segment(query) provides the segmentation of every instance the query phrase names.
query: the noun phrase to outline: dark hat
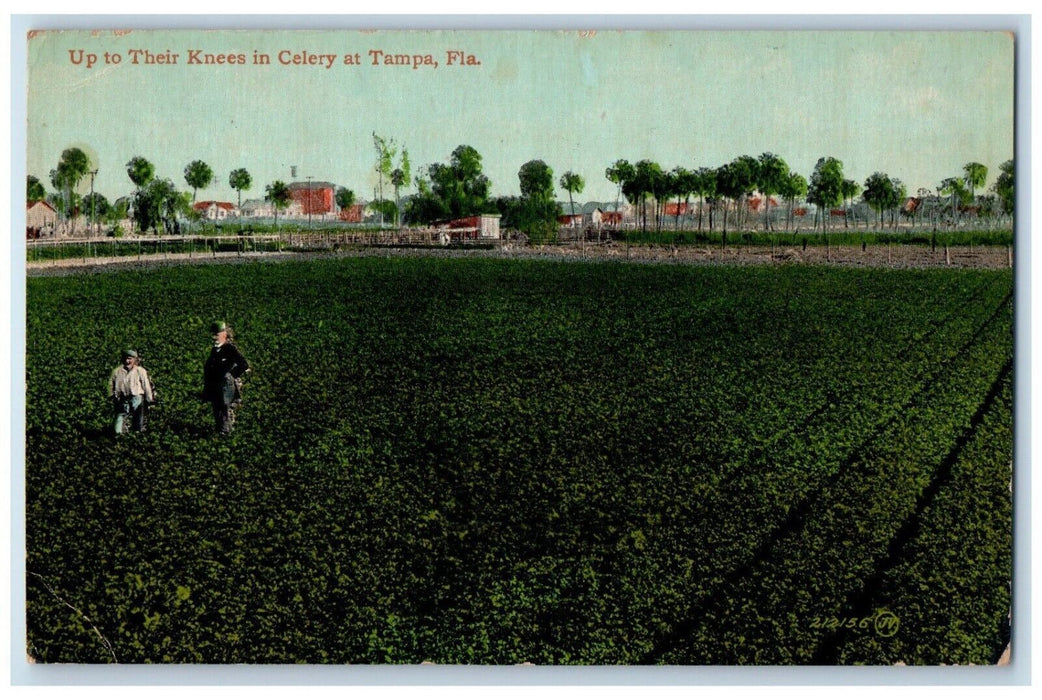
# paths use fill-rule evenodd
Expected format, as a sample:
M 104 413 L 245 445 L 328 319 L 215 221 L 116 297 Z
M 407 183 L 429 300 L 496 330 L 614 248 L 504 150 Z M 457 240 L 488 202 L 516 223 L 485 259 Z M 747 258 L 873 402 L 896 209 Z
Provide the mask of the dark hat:
M 223 321 L 216 321 L 211 324 L 210 329 L 211 334 L 215 334 L 227 330 L 227 324 Z
M 138 358 L 138 354 L 135 350 L 131 349 L 125 349 L 122 353 L 122 357 Z

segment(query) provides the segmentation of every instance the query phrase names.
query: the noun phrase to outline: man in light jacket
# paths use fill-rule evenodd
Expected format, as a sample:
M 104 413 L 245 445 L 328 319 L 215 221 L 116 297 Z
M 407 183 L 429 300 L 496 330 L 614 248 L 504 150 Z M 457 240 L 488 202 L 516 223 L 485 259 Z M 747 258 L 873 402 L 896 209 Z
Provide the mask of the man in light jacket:
M 115 414 L 114 431 L 117 436 L 123 434 L 128 428 L 140 432 L 144 430 L 146 406 L 154 401 L 151 383 L 146 370 L 140 366 L 138 353 L 131 349 L 122 352 L 122 364 L 113 370 L 110 380 L 110 393 Z

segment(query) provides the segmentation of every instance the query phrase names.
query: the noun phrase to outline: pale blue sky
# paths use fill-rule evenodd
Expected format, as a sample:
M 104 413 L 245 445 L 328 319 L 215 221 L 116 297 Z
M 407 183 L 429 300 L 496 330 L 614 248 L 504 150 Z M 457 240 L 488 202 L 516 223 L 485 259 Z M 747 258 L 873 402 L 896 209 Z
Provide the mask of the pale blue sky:
M 615 190 L 602 173 L 616 158 L 657 160 L 664 168 L 718 166 L 740 155 L 773 151 L 807 177 L 820 156 L 843 160 L 846 176 L 860 182 L 877 170 L 903 180 L 911 193 L 961 173 L 963 164 L 977 160 L 989 168 L 989 186 L 1003 161 L 1013 157 L 1014 41 L 1002 32 L 740 31 L 637 32 L 357 31 L 139 31 L 45 32 L 29 41 L 28 171 L 46 182 L 63 149 L 76 144 L 92 154 L 100 171 L 94 188 L 112 200 L 133 190 L 124 164 L 138 154 L 155 163 L 157 174 L 185 188 L 182 172 L 189 160 L 202 159 L 213 167 L 218 181 L 198 198 L 236 201 L 227 181 L 230 170 L 245 166 L 255 181 L 243 198 L 262 196 L 265 183 L 290 179 L 290 165 L 297 165 L 299 181 L 308 176 L 346 186 L 369 199 L 375 185 L 373 131 L 408 148 L 414 174 L 431 162 L 445 162 L 457 144 L 472 144 L 481 154 L 495 194 L 517 194 L 517 169 L 530 158 L 544 159 L 558 176 L 571 169 L 587 178 L 583 199 L 615 199 Z M 439 67 L 374 66 L 368 51 L 431 55 Z M 249 65 L 189 66 L 190 49 L 244 55 Z M 280 65 L 278 52 L 336 54 L 333 67 Z M 176 65 L 132 65 L 131 49 L 180 55 Z M 446 51 L 460 50 L 481 60 L 480 66 L 446 66 Z M 71 49 L 99 55 L 97 66 L 74 65 Z M 271 66 L 252 65 L 254 51 L 271 56 Z M 104 52 L 121 54 L 122 63 L 104 65 Z M 363 65 L 343 65 L 344 55 L 357 53 Z

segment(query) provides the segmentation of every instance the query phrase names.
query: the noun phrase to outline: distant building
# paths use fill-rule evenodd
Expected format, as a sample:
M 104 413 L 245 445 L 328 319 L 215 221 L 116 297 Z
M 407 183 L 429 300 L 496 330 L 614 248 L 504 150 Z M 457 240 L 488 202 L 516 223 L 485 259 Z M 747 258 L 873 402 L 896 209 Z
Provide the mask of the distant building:
M 236 217 L 239 213 L 233 204 L 229 202 L 222 202 L 210 200 L 193 203 L 193 210 L 197 212 L 208 220 L 215 221 L 222 220 L 229 217 Z
M 262 199 L 249 199 L 242 203 L 240 211 L 242 216 L 248 218 L 266 218 L 274 216 L 274 209 L 270 202 Z
M 49 203 L 43 200 L 27 201 L 26 210 L 26 235 L 28 239 L 53 236 L 56 228 L 57 212 Z
M 336 214 L 335 193 L 336 187 L 333 183 L 316 181 L 310 182 L 294 182 L 287 186 L 293 201 L 289 209 L 292 213 L 303 216 L 322 216 Z
M 668 202 L 664 208 L 664 216 L 670 217 L 685 216 L 694 213 L 694 207 L 686 202 Z
M 447 238 L 453 241 L 483 239 L 500 239 L 500 214 L 481 214 L 457 219 L 434 222 L 433 227 L 444 230 Z

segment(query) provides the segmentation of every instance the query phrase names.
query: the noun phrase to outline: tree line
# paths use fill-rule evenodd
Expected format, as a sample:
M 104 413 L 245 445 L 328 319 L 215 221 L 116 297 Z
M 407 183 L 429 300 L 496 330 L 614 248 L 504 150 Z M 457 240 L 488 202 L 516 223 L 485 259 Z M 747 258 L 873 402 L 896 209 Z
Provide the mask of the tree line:
M 954 224 L 968 217 L 983 219 L 1014 214 L 1014 161 L 1005 161 L 988 193 L 978 194 L 987 181 L 988 167 L 978 162 L 967 163 L 961 173 L 944 179 L 933 191 L 922 188 L 911 198 L 902 180 L 877 171 L 861 183 L 845 177 L 843 163 L 834 157 L 820 157 L 809 179 L 790 169 L 784 158 L 767 151 L 758 157 L 742 155 L 718 167 L 677 167 L 667 170 L 654 160 L 617 160 L 605 169 L 604 177 L 616 187 L 615 210 L 619 212 L 623 199 L 635 208 L 638 224 L 642 231 L 661 230 L 669 203 L 673 205 L 674 228 L 680 228 L 682 215 L 699 231 L 721 229 L 725 242 L 728 230 L 775 229 L 780 223 L 789 229 L 806 213 L 803 203 L 815 206 L 814 228 L 826 233 L 837 208 L 847 226 L 858 197 L 878 218 L 879 228 L 896 227 L 902 218 L 922 224 L 928 213 L 933 224 Z M 491 196 L 491 182 L 483 171 L 481 153 L 465 143 L 453 150 L 447 163 L 430 163 L 413 178 L 407 148 L 373 132 L 377 186 L 369 206 L 384 223 L 419 225 L 478 214 L 500 214 L 503 227 L 520 230 L 536 241 L 554 237 L 564 208 L 556 199 L 555 184 L 568 194 L 569 213 L 576 214 L 574 195 L 584 192 L 585 177 L 570 170 L 555 181 L 552 167 L 537 158 L 524 163 L 518 171 L 519 196 Z M 27 200 L 47 200 L 66 220 L 84 214 L 92 224 L 101 221 L 115 222 L 131 216 L 139 231 L 180 233 L 181 222 L 199 216 L 191 209 L 199 191 L 215 183 L 215 173 L 205 161 L 193 160 L 184 168 L 183 178 L 191 193 L 179 191 L 172 179 L 157 177 L 151 161 L 136 155 L 125 165 L 134 192 L 111 203 L 96 191 L 82 197 L 75 192 L 85 178 L 98 172 L 81 148 L 64 149 L 56 168 L 50 171 L 51 192 L 32 174 L 27 178 Z M 277 227 L 278 215 L 292 200 L 287 183 L 277 179 L 266 185 L 264 199 L 272 205 Z M 235 168 L 228 175 L 228 185 L 237 192 L 239 208 L 243 191 L 249 191 L 254 180 L 246 168 Z M 338 186 L 334 198 L 339 208 L 348 209 L 358 200 L 353 190 Z M 782 214 L 771 210 L 775 195 L 784 203 Z M 393 201 L 384 194 L 384 182 L 393 188 Z M 402 193 L 412 185 L 416 192 L 403 199 Z

